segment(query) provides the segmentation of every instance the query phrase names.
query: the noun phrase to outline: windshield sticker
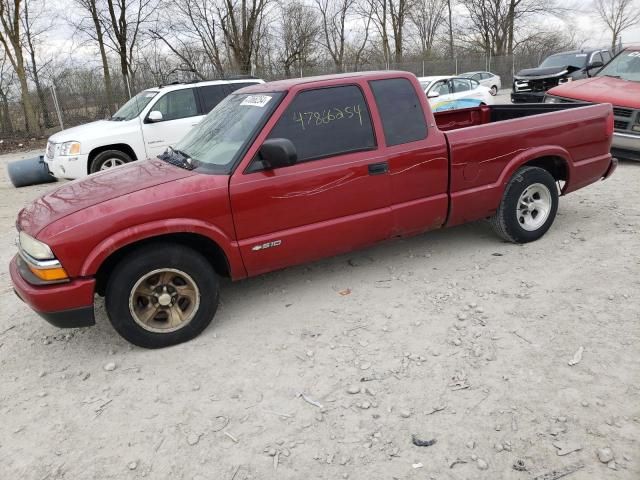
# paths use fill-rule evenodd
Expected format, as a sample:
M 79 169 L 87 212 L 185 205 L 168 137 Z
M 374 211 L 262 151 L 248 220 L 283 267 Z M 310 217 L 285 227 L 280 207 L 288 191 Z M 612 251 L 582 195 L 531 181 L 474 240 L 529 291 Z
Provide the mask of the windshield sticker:
M 248 106 L 263 107 L 270 101 L 272 97 L 265 95 L 249 95 L 241 102 L 240 106 Z
M 157 93 L 158 92 L 148 92 L 145 94 L 145 98 L 150 98 L 154 97 Z
M 633 52 L 632 52 L 627 56 L 632 57 L 640 57 L 640 51 L 635 51 Z
M 586 54 L 577 54 L 576 57 L 585 57 L 588 55 Z

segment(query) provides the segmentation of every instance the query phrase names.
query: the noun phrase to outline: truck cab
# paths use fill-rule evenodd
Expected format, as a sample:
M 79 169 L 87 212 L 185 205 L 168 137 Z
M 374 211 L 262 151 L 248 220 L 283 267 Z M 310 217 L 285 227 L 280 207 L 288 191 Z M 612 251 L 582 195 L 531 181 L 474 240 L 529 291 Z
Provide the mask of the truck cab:
M 155 157 L 177 142 L 226 96 L 239 88 L 264 82 L 260 79 L 248 78 L 229 79 L 194 83 L 177 83 L 144 90 L 129 100 L 110 118 L 63 130 L 51 136 L 48 140 L 44 157 L 51 174 L 58 178 L 75 179 L 133 161 Z

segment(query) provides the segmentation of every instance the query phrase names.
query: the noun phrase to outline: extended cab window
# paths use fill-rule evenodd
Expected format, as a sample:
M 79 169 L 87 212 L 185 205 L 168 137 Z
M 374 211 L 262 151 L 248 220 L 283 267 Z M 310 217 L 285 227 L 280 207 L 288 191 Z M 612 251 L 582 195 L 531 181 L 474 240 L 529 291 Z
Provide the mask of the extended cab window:
M 198 115 L 196 102 L 193 89 L 183 89 L 170 92 L 161 97 L 152 108 L 152 110 L 161 112 L 163 117 L 163 121 L 179 119 Z
M 297 95 L 269 134 L 269 138 L 287 138 L 295 145 L 299 162 L 352 152 L 373 149 L 376 145 L 372 124 L 366 102 L 360 89 L 356 86 L 341 86 L 301 92 Z
M 381 118 L 387 146 L 403 144 L 424 139 L 427 135 L 427 128 L 424 113 L 420 101 L 412 84 L 409 80 L 402 78 L 370 81 L 370 83 Z
M 198 87 L 200 95 L 203 111 L 204 115 L 208 113 L 227 96 L 228 93 L 226 85 L 222 84 L 218 85 L 210 85 Z

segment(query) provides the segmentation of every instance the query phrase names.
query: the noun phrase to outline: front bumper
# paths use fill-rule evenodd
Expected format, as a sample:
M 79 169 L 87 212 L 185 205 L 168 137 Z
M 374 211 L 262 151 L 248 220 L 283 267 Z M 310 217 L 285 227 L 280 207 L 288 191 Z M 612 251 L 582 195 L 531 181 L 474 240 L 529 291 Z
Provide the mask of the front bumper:
M 60 179 L 75 179 L 87 176 L 88 168 L 88 154 L 77 154 L 79 155 L 65 156 L 54 156 L 52 159 L 45 155 L 44 160 L 53 176 Z
M 69 328 L 90 326 L 95 324 L 93 305 L 93 299 L 95 288 L 95 279 L 77 279 L 70 282 L 38 286 L 28 283 L 23 277 L 21 270 L 27 268 L 22 259 L 17 254 L 10 263 L 10 274 L 15 293 L 37 313 L 48 322 L 57 327 L 64 328 Z
M 546 92 L 511 92 L 511 103 L 542 103 L 544 99 Z
M 626 159 L 640 161 L 640 135 L 636 135 L 614 131 L 611 151 L 613 155 L 622 159 Z

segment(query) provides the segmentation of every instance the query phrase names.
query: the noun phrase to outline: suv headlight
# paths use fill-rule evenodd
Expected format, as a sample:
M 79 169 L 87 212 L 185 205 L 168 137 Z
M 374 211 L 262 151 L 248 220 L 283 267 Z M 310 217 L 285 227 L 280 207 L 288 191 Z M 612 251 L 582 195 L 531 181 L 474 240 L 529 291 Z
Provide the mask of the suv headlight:
M 544 103 L 560 103 L 560 99 L 556 97 L 550 96 L 549 97 L 548 95 L 544 97 Z
M 64 156 L 75 155 L 80 154 L 81 145 L 78 141 L 70 141 L 61 144 L 60 149 L 60 155 Z
M 559 79 L 558 83 L 561 84 L 567 83 L 573 81 L 573 78 L 571 77 L 564 77 Z
M 39 241 L 22 231 L 19 234 L 19 245 L 22 251 L 31 257 L 37 260 L 51 260 L 56 258 L 49 246 L 44 243 Z

